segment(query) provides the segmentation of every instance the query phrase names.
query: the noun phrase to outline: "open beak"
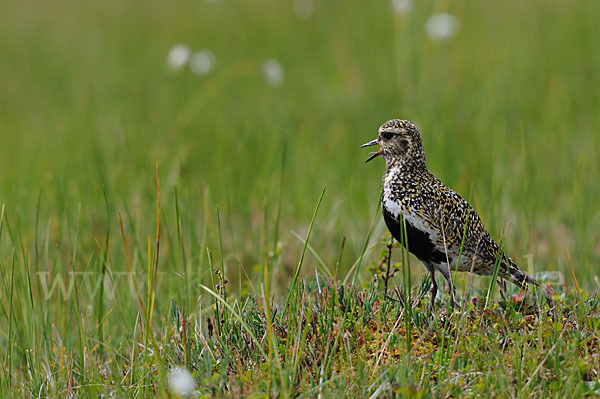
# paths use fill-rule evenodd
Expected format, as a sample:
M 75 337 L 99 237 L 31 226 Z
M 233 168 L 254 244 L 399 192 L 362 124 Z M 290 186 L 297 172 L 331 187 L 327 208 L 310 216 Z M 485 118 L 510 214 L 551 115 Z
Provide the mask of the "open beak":
M 369 153 L 372 155 L 364 162 L 366 163 L 377 157 L 381 155 L 382 148 L 380 146 L 380 149 L 376 152 Z M 369 146 L 378 145 L 378 143 L 377 139 L 376 139 L 362 145 L 361 148 L 367 147 Z

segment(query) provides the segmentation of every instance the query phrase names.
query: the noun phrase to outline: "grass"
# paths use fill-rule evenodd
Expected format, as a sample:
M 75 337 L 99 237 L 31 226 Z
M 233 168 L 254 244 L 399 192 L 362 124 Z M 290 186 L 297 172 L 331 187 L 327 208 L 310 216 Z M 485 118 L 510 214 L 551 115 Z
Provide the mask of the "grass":
M 473 1 L 422 1 L 404 16 L 392 13 L 389 1 L 357 5 L 352 2 L 315 2 L 313 15 L 302 19 L 293 12 L 296 2 L 184 1 L 173 4 L 110 1 L 96 4 L 66 0 L 59 3 L 0 3 L 0 343 L 2 396 L 168 396 L 169 369 L 182 366 L 191 371 L 200 396 L 261 396 L 268 392 L 282 396 L 473 396 L 548 397 L 599 395 L 597 268 L 600 257 L 598 127 L 600 53 L 596 50 L 598 3 L 547 1 L 488 3 Z M 457 275 L 458 298 L 464 307 L 451 314 L 441 302 L 435 317 L 428 317 L 422 267 L 399 248 L 394 250 L 387 299 L 383 285 L 388 248 L 377 207 L 381 166 L 361 164 L 367 155 L 357 147 L 374 137 L 378 125 L 394 116 L 414 120 L 421 127 L 430 170 L 472 202 L 491 232 L 525 270 L 553 273 L 557 318 L 533 313 L 528 303 L 500 300 L 491 280 Z M 169 48 L 182 41 L 195 50 L 207 48 L 216 55 L 216 68 L 206 76 L 195 76 L 188 68 L 173 74 L 164 65 Z M 429 40 L 422 26 L 434 12 L 450 12 L 461 22 L 459 34 L 442 43 Z M 280 61 L 286 78 L 280 87 L 271 87 L 263 77 L 262 62 L 270 57 Z

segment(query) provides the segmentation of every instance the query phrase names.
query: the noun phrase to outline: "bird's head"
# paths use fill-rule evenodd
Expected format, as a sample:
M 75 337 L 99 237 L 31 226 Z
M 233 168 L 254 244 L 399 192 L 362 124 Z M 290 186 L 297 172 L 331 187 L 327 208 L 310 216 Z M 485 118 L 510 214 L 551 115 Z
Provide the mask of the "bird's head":
M 398 119 L 394 119 L 384 123 L 379 129 L 377 138 L 361 146 L 361 148 L 376 145 L 381 146 L 378 151 L 371 153 L 371 156 L 364 162 L 368 162 L 381 155 L 385 160 L 388 168 L 397 163 L 401 165 L 410 165 L 419 168 L 425 168 L 425 157 L 422 145 L 421 136 L 419 130 L 416 125 L 409 121 Z

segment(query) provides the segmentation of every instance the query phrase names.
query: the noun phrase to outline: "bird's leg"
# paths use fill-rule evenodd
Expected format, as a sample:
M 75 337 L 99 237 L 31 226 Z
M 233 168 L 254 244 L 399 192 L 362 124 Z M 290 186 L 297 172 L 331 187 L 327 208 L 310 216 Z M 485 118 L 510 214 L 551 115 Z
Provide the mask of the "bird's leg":
M 432 268 L 429 270 L 431 282 L 430 295 L 431 295 L 430 302 L 430 311 L 434 312 L 435 308 L 435 300 L 437 293 L 438 287 L 435 278 L 435 270 L 436 269 Z
M 498 285 L 500 289 L 500 293 L 503 300 L 507 300 L 507 285 L 505 280 L 503 279 L 498 279 Z
M 448 294 L 450 297 L 450 306 L 453 310 L 456 304 L 459 308 L 461 306 L 460 302 L 456 299 L 456 294 L 455 287 L 453 283 L 451 271 L 450 270 L 447 266 L 445 268 L 442 264 L 442 266 L 438 268 L 446 280 L 448 284 Z
M 452 309 L 454 309 L 456 305 L 459 309 L 461 307 L 461 303 L 456 298 L 456 293 L 455 288 L 453 284 L 450 284 L 448 289 L 448 293 L 450 297 L 450 305 Z
M 449 297 L 450 295 L 450 307 L 453 311 L 456 307 L 460 308 L 461 307 L 461 303 L 460 302 L 456 297 L 456 293 L 455 289 L 453 285 L 449 285 L 448 292 Z

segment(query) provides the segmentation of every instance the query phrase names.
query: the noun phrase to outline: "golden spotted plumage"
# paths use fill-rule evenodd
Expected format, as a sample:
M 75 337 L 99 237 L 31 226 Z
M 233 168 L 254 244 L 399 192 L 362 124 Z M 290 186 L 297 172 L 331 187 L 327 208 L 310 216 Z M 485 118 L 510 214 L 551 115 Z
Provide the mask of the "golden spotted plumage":
M 525 289 L 531 284 L 539 286 L 538 282 L 519 268 L 506 253 L 504 253 L 489 234 L 475 210 L 458 194 L 446 186 L 427 169 L 425 155 L 419 130 L 411 121 L 395 119 L 383 124 L 379 129 L 378 138 L 364 145 L 380 145 L 380 150 L 374 153 L 368 161 L 380 155 L 385 159 L 386 167 L 383 182 L 382 208 L 385 222 L 392 235 L 399 241 L 404 242 L 400 227 L 406 225 L 407 247 L 423 264 L 431 276 L 431 303 L 433 307 L 437 290 L 435 272 L 439 270 L 448 282 L 452 290 L 451 270 L 468 271 L 481 275 L 493 275 L 495 265 L 499 265 L 498 276 Z M 553 303 L 549 293 L 544 287 L 543 291 L 549 304 Z M 455 292 L 451 291 L 453 301 Z

